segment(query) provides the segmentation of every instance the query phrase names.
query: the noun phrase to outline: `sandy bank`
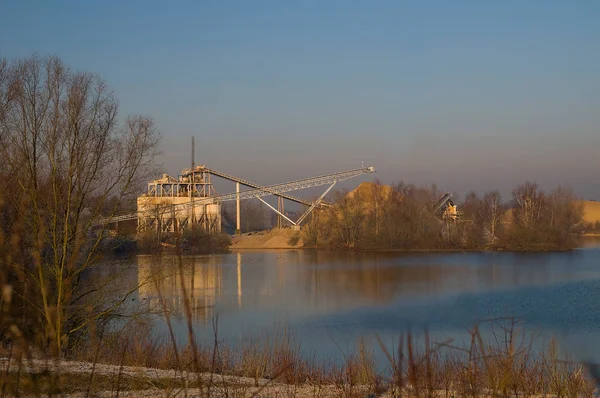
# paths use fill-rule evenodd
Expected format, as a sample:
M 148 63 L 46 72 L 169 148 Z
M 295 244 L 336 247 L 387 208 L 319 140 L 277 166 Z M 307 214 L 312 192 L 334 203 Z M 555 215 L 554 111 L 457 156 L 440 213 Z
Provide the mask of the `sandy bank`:
M 288 228 L 282 229 L 274 229 L 266 231 L 255 232 L 233 237 L 230 249 L 234 250 L 241 249 L 297 249 L 303 247 L 303 242 L 299 232 Z

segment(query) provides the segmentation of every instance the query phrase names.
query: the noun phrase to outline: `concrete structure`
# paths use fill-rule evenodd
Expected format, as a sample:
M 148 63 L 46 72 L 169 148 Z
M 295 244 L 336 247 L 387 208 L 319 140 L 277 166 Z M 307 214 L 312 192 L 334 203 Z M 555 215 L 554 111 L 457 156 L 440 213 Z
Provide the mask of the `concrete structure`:
M 210 179 L 210 173 L 198 171 L 194 170 L 183 170 L 177 179 L 164 173 L 162 178 L 149 182 L 147 192 L 137 199 L 138 231 L 157 230 L 164 232 L 178 232 L 195 225 L 209 232 L 221 232 L 221 206 L 220 201 L 208 201 L 214 191 Z

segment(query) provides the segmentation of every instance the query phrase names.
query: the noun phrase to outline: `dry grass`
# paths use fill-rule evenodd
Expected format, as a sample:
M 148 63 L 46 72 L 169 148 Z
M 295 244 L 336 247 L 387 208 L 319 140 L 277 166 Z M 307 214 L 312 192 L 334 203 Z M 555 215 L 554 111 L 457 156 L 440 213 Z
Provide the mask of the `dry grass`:
M 454 347 L 447 343 L 431 343 L 426 332 L 418 339 L 411 334 L 400 336 L 394 353 L 381 343 L 380 348 L 388 358 L 388 367 L 379 374 L 374 359 L 374 352 L 362 343 L 338 365 L 319 365 L 302 357 L 296 344 L 288 338 L 266 342 L 249 342 L 242 348 L 234 350 L 219 348 L 215 357 L 213 348 L 198 348 L 195 365 L 193 350 L 186 346 L 179 349 L 179 363 L 175 362 L 172 350 L 156 341 L 141 341 L 138 348 L 127 344 L 122 352 L 107 346 L 96 359 L 114 364 L 109 373 L 104 365 L 88 363 L 88 370 L 74 373 L 72 369 L 63 366 L 62 373 L 55 373 L 52 361 L 46 369 L 40 360 L 35 371 L 26 371 L 28 361 L 4 373 L 0 384 L 5 395 L 34 394 L 114 393 L 140 390 L 151 396 L 174 396 L 178 391 L 181 396 L 202 396 L 355 397 L 375 396 L 434 397 L 532 397 L 536 396 L 579 397 L 592 396 L 594 388 L 582 365 L 558 359 L 556 346 L 551 344 L 543 354 L 535 355 L 523 338 L 509 326 L 503 328 L 506 336 L 493 346 L 484 343 L 477 327 L 471 331 L 472 341 L 469 347 Z M 170 373 L 139 367 L 128 367 L 124 364 L 172 369 Z M 188 373 L 193 368 L 200 369 L 203 373 Z M 96 374 L 90 377 L 95 366 Z
M 471 344 L 466 347 L 453 346 L 451 342 L 431 342 L 426 330 L 417 336 L 411 333 L 399 336 L 394 352 L 379 340 L 378 348 L 387 356 L 387 367 L 378 370 L 373 349 L 363 342 L 358 343 L 355 351 L 346 355 L 341 363 L 324 363 L 302 357 L 298 343 L 286 332 L 272 338 L 248 341 L 237 347 L 228 347 L 218 344 L 206 346 L 188 343 L 184 346 L 175 348 L 162 338 L 152 338 L 150 333 L 136 326 L 106 336 L 98 349 L 81 352 L 78 358 L 89 362 L 114 364 L 112 376 L 101 370 L 94 376 L 79 374 L 72 378 L 69 372 L 56 376 L 47 370 L 32 372 L 6 372 L 1 385 L 6 391 L 23 393 L 127 391 L 152 388 L 167 396 L 176 390 L 194 389 L 199 396 L 254 396 L 259 392 L 264 396 L 295 397 L 309 396 L 314 397 L 362 397 L 366 396 L 447 397 L 532 397 L 536 396 L 581 397 L 593 395 L 594 387 L 583 365 L 559 359 L 557 345 L 553 341 L 541 353 L 532 349 L 533 340 L 518 330 L 516 320 L 508 318 L 491 321 L 471 329 Z M 479 328 L 490 325 L 493 330 L 494 344 L 483 341 Z M 170 369 L 173 373 L 165 374 L 151 369 Z M 131 369 L 145 369 L 134 374 Z

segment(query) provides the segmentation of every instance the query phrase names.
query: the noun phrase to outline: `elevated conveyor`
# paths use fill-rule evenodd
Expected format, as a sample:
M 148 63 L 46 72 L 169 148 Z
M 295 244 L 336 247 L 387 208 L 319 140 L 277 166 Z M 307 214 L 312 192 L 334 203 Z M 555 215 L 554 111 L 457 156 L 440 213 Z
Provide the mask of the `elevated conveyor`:
M 252 184 L 259 187 L 253 189 L 207 197 L 195 197 L 194 200 L 183 204 L 172 205 L 165 213 L 175 211 L 179 209 L 206 205 L 219 202 L 248 199 L 253 198 L 261 198 L 265 196 L 273 195 L 282 196 L 288 192 L 326 185 L 331 185 L 328 189 L 316 202 L 312 203 L 306 202 L 292 196 L 286 195 L 289 200 L 293 200 L 299 203 L 307 204 L 311 207 L 300 217 L 299 222 L 305 219 L 308 214 L 319 204 L 324 196 L 336 183 L 365 174 L 376 172 L 374 166 L 368 166 L 350 170 L 273 185 L 265 186 L 261 186 L 229 175 L 223 178 L 231 179 L 244 185 Z M 156 215 L 152 212 L 146 212 L 140 211 L 109 217 L 99 221 L 98 224 L 103 224 L 112 223 L 136 219 Z M 294 225 L 298 224 L 284 216 L 289 221 Z
M 247 187 L 255 189 L 267 189 L 266 187 L 238 177 L 212 169 L 208 168 L 204 166 L 197 166 L 197 171 L 204 171 L 221 178 L 229 180 L 240 184 Z M 313 204 L 310 202 L 285 193 L 274 193 L 274 195 L 278 196 L 291 201 L 308 206 Z

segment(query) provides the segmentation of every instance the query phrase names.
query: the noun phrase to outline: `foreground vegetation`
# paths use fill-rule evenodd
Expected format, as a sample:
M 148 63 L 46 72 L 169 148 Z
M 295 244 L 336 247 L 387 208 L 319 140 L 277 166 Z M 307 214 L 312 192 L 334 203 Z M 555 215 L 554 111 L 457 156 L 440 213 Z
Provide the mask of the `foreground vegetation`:
M 475 397 L 532 397 L 536 396 L 581 397 L 592 396 L 595 388 L 588 367 L 559 358 L 557 345 L 552 341 L 540 352 L 533 351 L 530 340 L 516 330 L 514 319 L 494 319 L 494 344 L 485 342 L 480 332 L 481 324 L 470 331 L 471 343 L 468 347 L 453 346 L 451 341 L 431 342 L 426 331 L 418 338 L 410 333 L 399 336 L 393 350 L 378 338 L 374 349 L 361 341 L 353 352 L 339 352 L 343 360 L 329 362 L 302 355 L 299 346 L 288 332 L 262 339 L 244 342 L 237 346 L 227 346 L 218 340 L 218 323 L 215 322 L 215 342 L 211 345 L 197 345 L 191 332 L 185 345 L 176 344 L 173 339 L 169 313 L 163 313 L 172 337 L 152 337 L 147 325 L 135 323 L 117 331 L 101 333 L 78 351 L 71 353 L 67 359 L 87 362 L 66 362 L 40 361 L 24 355 L 20 344 L 13 342 L 4 353 L 12 363 L 4 362 L 0 385 L 4 394 L 65 394 L 81 392 L 87 395 L 108 392 L 112 395 L 137 390 L 151 390 L 150 396 L 170 396 L 174 394 L 205 396 L 331 397 L 397 396 L 416 397 L 446 396 Z M 376 350 L 387 359 L 383 364 L 375 361 Z M 187 325 L 191 328 L 191 318 L 187 317 Z
M 469 193 L 461 207 L 462 214 L 459 220 L 443 219 L 442 214 L 434 214 L 433 207 L 441 195 L 435 187 L 427 189 L 401 183 L 393 187 L 376 184 L 365 185 L 349 194 L 339 194 L 334 206 L 315 213 L 303 232 L 303 239 L 306 245 L 314 247 L 339 248 L 351 248 L 365 250 L 501 250 L 524 251 L 567 250 L 577 247 L 584 228 L 582 217 L 582 207 L 570 190 L 559 187 L 550 192 L 545 192 L 535 183 L 527 182 L 513 189 L 511 204 L 504 204 L 498 191 L 487 193 L 481 197 L 474 193 Z
M 109 294 L 110 284 L 100 286 L 85 278 L 86 271 L 101 260 L 101 244 L 107 235 L 103 220 L 109 219 L 132 203 L 141 186 L 151 173 L 160 136 L 149 117 L 134 115 L 118 120 L 118 102 L 104 81 L 91 73 L 72 71 L 56 57 L 32 57 L 9 62 L 0 58 L 0 194 L 0 286 L 3 292 L 1 306 L 3 319 L 0 331 L 3 342 L 27 341 L 25 356 L 33 346 L 39 355 L 55 358 L 63 357 L 76 346 L 89 339 L 91 329 L 108 321 L 112 312 L 128 299 L 128 295 L 116 296 Z

